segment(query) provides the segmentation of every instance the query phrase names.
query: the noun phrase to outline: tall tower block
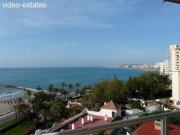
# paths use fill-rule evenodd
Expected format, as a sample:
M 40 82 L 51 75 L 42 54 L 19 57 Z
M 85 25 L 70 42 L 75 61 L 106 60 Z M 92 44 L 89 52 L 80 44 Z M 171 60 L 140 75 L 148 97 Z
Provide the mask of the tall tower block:
M 170 74 L 172 81 L 172 100 L 176 103 L 178 101 L 180 101 L 180 46 L 178 45 L 172 45 L 170 46 L 169 55 L 169 69 L 171 73 L 171 76 Z

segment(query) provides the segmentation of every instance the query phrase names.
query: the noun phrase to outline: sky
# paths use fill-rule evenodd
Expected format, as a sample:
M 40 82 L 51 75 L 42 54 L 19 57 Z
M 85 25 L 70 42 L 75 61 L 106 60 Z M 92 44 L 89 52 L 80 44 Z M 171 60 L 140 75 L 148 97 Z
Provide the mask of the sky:
M 124 64 L 145 63 L 152 64 L 167 59 L 167 55 L 168 49 L 171 44 L 178 44 L 180 41 L 180 5 L 168 2 L 162 3 L 161 0 L 0 0 L 0 67 L 76 67 L 99 66 L 107 66 L 115 64 Z M 36 2 L 46 3 L 47 8 L 37 9 L 27 9 L 19 8 L 13 9 L 3 8 L 1 4 L 7 1 L 9 2 L 21 3 Z

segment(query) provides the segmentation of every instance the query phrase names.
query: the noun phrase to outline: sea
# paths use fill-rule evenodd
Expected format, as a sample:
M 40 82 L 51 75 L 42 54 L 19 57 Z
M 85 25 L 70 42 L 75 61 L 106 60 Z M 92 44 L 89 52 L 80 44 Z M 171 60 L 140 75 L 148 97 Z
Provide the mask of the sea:
M 49 84 L 53 84 L 55 87 L 60 88 L 62 82 L 64 82 L 67 84 L 72 84 L 79 83 L 82 85 L 80 86 L 88 85 L 92 85 L 102 80 L 109 79 L 109 80 L 114 78 L 114 76 L 124 81 L 127 81 L 130 76 L 136 76 L 142 73 L 147 72 L 150 70 L 136 69 L 129 69 L 115 68 L 93 67 L 74 67 L 69 68 L 0 68 L 0 100 L 5 100 L 14 97 L 18 97 L 23 95 L 23 92 L 13 88 L 8 88 L 3 85 L 10 85 L 24 87 L 32 88 L 37 89 L 35 88 L 40 87 L 43 89 L 47 89 Z

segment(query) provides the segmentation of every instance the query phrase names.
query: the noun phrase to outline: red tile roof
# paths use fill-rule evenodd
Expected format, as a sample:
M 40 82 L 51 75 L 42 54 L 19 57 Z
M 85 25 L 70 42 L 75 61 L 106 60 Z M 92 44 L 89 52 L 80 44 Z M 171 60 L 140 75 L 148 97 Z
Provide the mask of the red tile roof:
M 160 135 L 160 130 L 155 129 L 154 125 L 154 121 L 150 121 L 150 122 L 143 123 L 138 129 L 131 134 L 132 135 L 148 135 L 146 134 L 151 135 Z M 180 126 L 172 125 L 170 125 L 169 128 L 169 135 L 180 135 Z
M 105 109 L 114 110 L 118 110 L 120 107 L 120 105 L 115 103 L 114 104 L 112 100 L 100 108 Z
M 107 121 L 104 120 L 104 117 L 100 116 L 93 115 L 93 121 L 88 121 L 87 118 L 87 114 L 84 115 L 84 116 L 78 119 L 77 119 L 70 124 L 74 123 L 75 129 L 80 128 L 86 127 L 99 125 L 111 122 L 112 118 L 108 117 L 107 116 Z M 71 125 L 66 125 L 66 126 L 62 128 L 65 130 L 67 130 L 72 129 Z M 81 122 L 81 118 L 85 118 L 84 119 L 85 124 L 83 125 Z
M 154 100 L 148 100 L 150 101 L 146 101 L 146 102 L 148 106 L 152 106 L 157 105 L 157 102 Z

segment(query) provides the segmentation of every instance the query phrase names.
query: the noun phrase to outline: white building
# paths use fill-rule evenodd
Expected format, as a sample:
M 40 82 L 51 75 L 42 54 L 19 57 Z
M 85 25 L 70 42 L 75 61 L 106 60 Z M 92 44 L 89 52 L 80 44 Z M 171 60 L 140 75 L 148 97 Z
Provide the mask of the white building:
M 155 67 L 158 68 L 159 68 L 160 73 L 164 75 L 168 75 L 171 76 L 171 74 L 169 68 L 169 61 L 167 60 L 162 61 L 164 62 L 160 62 L 156 63 Z
M 145 112 L 150 112 L 157 111 L 161 109 L 161 105 L 159 104 L 155 101 L 150 101 L 145 103 L 148 105 L 145 107 Z
M 172 45 L 170 46 L 169 55 L 169 67 L 170 67 L 169 69 L 172 75 L 172 99 L 175 103 L 179 101 L 180 101 L 180 57 L 179 59 L 180 53 L 180 46 L 178 45 Z
M 116 113 L 117 114 L 118 112 L 118 116 L 121 116 L 121 106 L 115 103 L 113 103 L 112 99 L 110 102 L 106 103 L 103 104 L 105 105 L 101 107 L 100 112 L 99 112 L 101 116 L 103 116 L 114 117 Z

